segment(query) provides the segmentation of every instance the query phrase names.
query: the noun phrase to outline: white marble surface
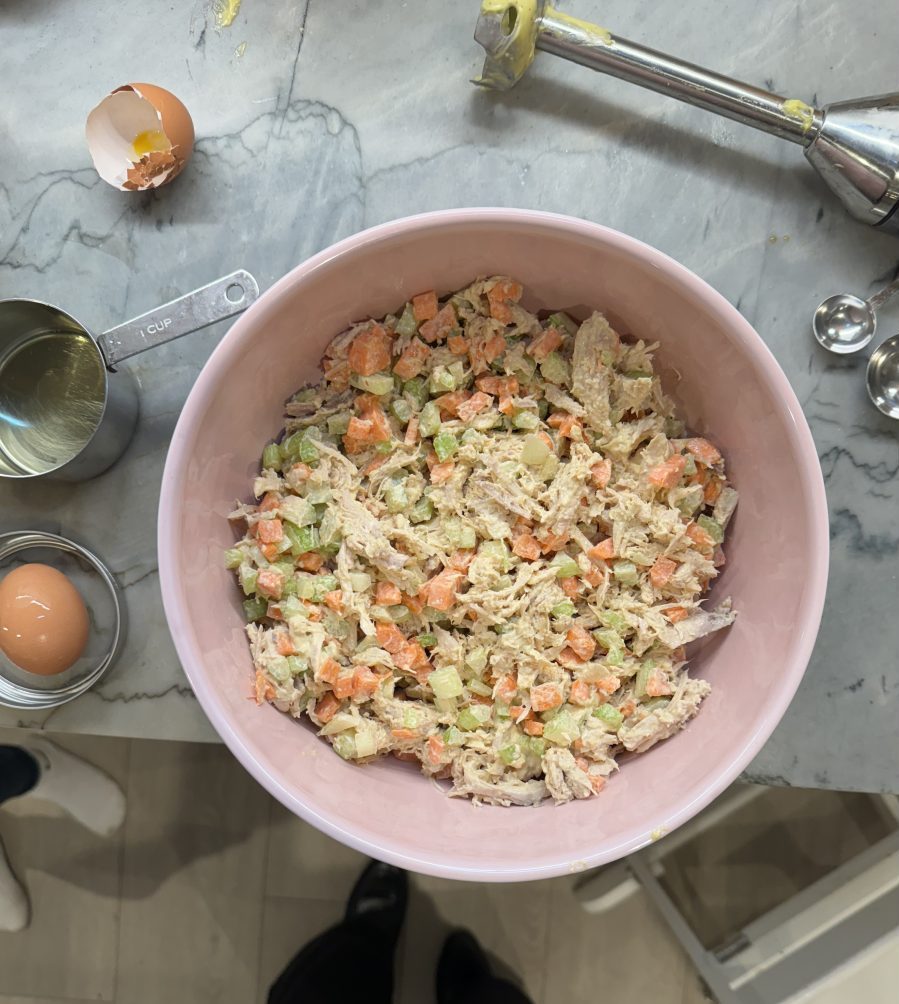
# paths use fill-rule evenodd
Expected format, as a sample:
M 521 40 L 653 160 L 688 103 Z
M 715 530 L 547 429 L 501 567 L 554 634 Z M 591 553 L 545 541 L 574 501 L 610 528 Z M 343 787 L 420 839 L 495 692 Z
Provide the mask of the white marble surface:
M 476 91 L 468 82 L 480 66 L 480 50 L 471 40 L 478 0 L 306 0 L 245 0 L 232 27 L 218 30 L 206 4 L 0 0 L 0 138 L 0 296 L 32 296 L 59 303 L 99 331 L 236 267 L 248 267 L 265 288 L 303 257 L 361 228 L 416 211 L 471 205 L 529 206 L 581 216 L 621 229 L 668 252 L 720 289 L 758 329 L 786 371 L 811 421 L 828 487 L 833 549 L 829 598 L 818 646 L 798 697 L 748 774 L 780 784 L 899 791 L 899 626 L 899 427 L 878 416 L 864 398 L 863 359 L 838 360 L 817 350 L 808 331 L 808 316 L 822 296 L 845 288 L 866 295 L 897 272 L 899 241 L 852 223 L 817 182 L 795 147 L 547 56 L 505 97 Z M 156 572 L 155 521 L 161 467 L 178 411 L 199 368 L 225 329 L 220 325 L 134 360 L 143 409 L 139 432 L 126 458 L 106 475 L 74 489 L 43 484 L 0 485 L 0 528 L 60 526 L 104 555 L 125 588 L 132 625 L 120 665 L 95 691 L 45 718 L 46 727 L 64 731 L 185 739 L 215 738 L 182 674 L 165 627 Z M 870 3 L 776 0 L 751 8 L 734 0 L 565 0 L 564 8 L 635 39 L 790 95 L 824 102 L 894 89 L 899 27 L 891 0 Z M 174 90 L 192 110 L 199 136 L 193 162 L 179 182 L 155 194 L 122 196 L 97 179 L 82 139 L 85 114 L 106 91 L 129 80 L 149 80 Z M 6 711 L 0 724 L 37 724 L 39 718 Z M 899 328 L 899 310 L 881 316 L 884 335 Z

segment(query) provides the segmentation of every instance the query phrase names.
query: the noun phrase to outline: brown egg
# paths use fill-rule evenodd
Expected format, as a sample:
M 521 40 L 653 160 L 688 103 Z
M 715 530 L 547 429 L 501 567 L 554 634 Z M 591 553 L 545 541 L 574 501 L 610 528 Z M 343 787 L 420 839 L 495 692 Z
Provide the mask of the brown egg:
M 94 165 L 103 180 L 123 191 L 137 191 L 160 187 L 175 178 L 185 167 L 193 151 L 194 129 L 191 118 L 184 104 L 170 92 L 158 86 L 144 83 L 130 83 L 113 91 L 92 110 L 86 122 L 86 139 Z
M 34 563 L 19 566 L 0 581 L 0 648 L 13 663 L 22 669 L 35 674 L 50 675 L 61 673 L 73 665 L 84 651 L 88 639 L 89 619 L 85 604 L 79 592 L 61 571 L 46 565 Z

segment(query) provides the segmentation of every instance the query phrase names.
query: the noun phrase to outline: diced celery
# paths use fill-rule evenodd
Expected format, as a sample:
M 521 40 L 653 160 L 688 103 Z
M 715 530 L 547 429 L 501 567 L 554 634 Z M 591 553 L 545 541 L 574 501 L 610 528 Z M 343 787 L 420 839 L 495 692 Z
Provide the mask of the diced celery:
M 624 616 L 617 612 L 608 610 L 602 610 L 599 614 L 599 619 L 604 626 L 621 635 L 628 630 L 629 626 L 627 621 Z
M 623 667 L 625 659 L 624 647 L 620 646 L 613 646 L 607 653 L 605 657 L 605 662 L 610 666 L 617 668 Z
M 232 570 L 237 568 L 241 565 L 244 556 L 242 551 L 237 548 L 226 549 L 224 557 L 225 559 L 225 567 Z
M 296 556 L 317 548 L 320 542 L 318 529 L 313 524 L 299 527 L 286 521 L 283 525 L 285 534 L 291 540 L 291 553 Z
M 532 411 L 521 410 L 516 412 L 513 417 L 512 423 L 515 428 L 525 430 L 532 430 L 537 428 L 540 424 L 540 420 L 537 414 Z
M 471 708 L 463 708 L 457 717 L 456 724 L 457 728 L 466 731 L 472 731 L 480 728 L 483 723 L 476 717 Z
M 371 619 L 384 623 L 392 623 L 393 619 L 387 607 L 379 604 L 373 604 L 369 609 L 369 614 Z
M 511 559 L 509 549 L 503 540 L 490 540 L 481 543 L 478 553 L 485 555 L 496 561 L 503 573 L 507 572 L 511 565 Z
M 644 710 L 649 711 L 659 710 L 670 704 L 670 698 L 661 696 L 653 698 L 642 703 L 641 706 Z
M 282 598 L 279 604 L 284 620 L 287 621 L 292 617 L 305 613 L 305 609 L 297 596 L 298 590 L 298 584 L 295 577 L 292 577 L 285 582 L 282 591 Z M 285 596 L 285 591 L 289 586 L 290 588 Z
M 697 520 L 697 524 L 709 535 L 716 544 L 722 543 L 724 536 L 724 531 L 720 523 L 710 517 L 704 515 L 700 515 Z
M 422 438 L 428 438 L 437 434 L 440 428 L 440 414 L 438 406 L 433 402 L 429 401 L 422 409 L 419 419 L 419 433 Z
M 577 720 L 571 712 L 563 709 L 557 713 L 545 724 L 543 736 L 547 741 L 560 745 L 569 746 L 578 736 L 580 731 Z
M 390 407 L 393 414 L 401 423 L 406 423 L 411 419 L 413 412 L 411 405 L 405 398 L 400 397 L 393 400 Z
M 461 361 L 457 361 L 452 363 L 448 366 L 448 370 L 455 379 L 457 388 L 462 386 L 465 378 L 465 364 Z
M 580 575 L 580 569 L 576 560 L 572 557 L 564 552 L 559 551 L 554 557 L 550 563 L 556 569 L 556 578 L 568 578 Z
M 683 422 L 673 418 L 667 418 L 665 421 L 665 435 L 670 438 L 679 438 L 683 436 L 685 429 Z
M 546 420 L 549 412 L 549 403 L 545 399 L 541 398 L 538 402 L 538 414 L 541 420 Z
M 642 697 L 646 696 L 646 688 L 649 677 L 652 671 L 655 667 L 655 660 L 650 658 L 643 661 L 636 675 L 635 684 L 635 693 L 637 697 Z
M 352 386 L 377 396 L 382 396 L 391 393 L 394 389 L 394 384 L 393 375 L 386 373 L 377 373 L 366 376 L 355 375 L 351 378 L 350 382 Z
M 546 321 L 547 325 L 560 328 L 570 334 L 576 334 L 579 325 L 570 316 L 563 312 L 558 312 L 550 315 Z
M 319 450 L 312 438 L 307 436 L 301 441 L 299 449 L 299 458 L 301 462 L 308 464 L 314 463 L 319 457 Z
M 556 352 L 552 352 L 544 359 L 540 365 L 540 370 L 543 377 L 549 382 L 562 386 L 568 385 L 570 381 L 570 368 L 566 359 Z
M 310 669 L 308 662 L 297 656 L 287 656 L 287 661 L 291 676 L 298 676 L 307 673 Z
M 332 746 L 339 756 L 346 760 L 355 758 L 356 754 L 356 745 L 354 737 L 347 730 L 336 735 L 332 742 Z
M 500 749 L 499 752 L 500 757 L 505 764 L 510 765 L 521 757 L 521 752 L 520 747 L 516 744 L 511 744 Z
M 240 569 L 239 574 L 239 581 L 245 595 L 250 597 L 256 590 L 258 570 L 247 565 L 243 565 Z
M 617 731 L 623 721 L 623 716 L 619 710 L 607 704 L 603 704 L 593 710 L 592 716 L 600 720 L 613 731 Z
M 418 713 L 413 709 L 408 707 L 403 709 L 403 715 L 402 720 L 404 728 L 413 729 L 417 728 L 420 725 Z
M 638 572 L 634 563 L 629 561 L 615 561 L 612 568 L 615 579 L 625 585 L 636 585 L 638 581 Z
M 418 325 L 416 321 L 411 303 L 407 303 L 401 315 L 397 321 L 395 330 L 398 335 L 406 337 L 413 335 L 417 330 Z
M 683 474 L 689 476 L 695 474 L 697 469 L 695 459 L 692 455 L 687 455 L 685 458 L 685 465 Z
M 373 728 L 360 728 L 355 731 L 355 755 L 357 759 L 373 756 L 377 751 L 378 747 L 377 738 L 377 734 Z
M 446 366 L 438 365 L 432 371 L 429 378 L 428 387 L 431 395 L 439 395 L 456 390 L 456 379 Z
M 558 471 L 560 464 L 559 458 L 552 452 L 541 467 L 539 473 L 540 479 L 545 482 L 549 482 L 554 479 Z
M 262 460 L 262 468 L 276 468 L 280 467 L 281 461 L 281 452 L 277 443 L 270 443 L 263 449 Z
M 283 439 L 279 446 L 279 451 L 283 461 L 287 461 L 294 462 L 299 459 L 300 445 L 304 437 L 304 431 L 297 431 Z
M 340 537 L 339 539 L 327 545 L 322 544 L 316 549 L 323 557 L 328 558 L 336 556 L 340 549 Z
M 399 604 L 388 606 L 386 609 L 391 618 L 394 623 L 401 623 L 409 619 L 411 612 L 405 605 Z
M 440 699 L 447 699 L 461 696 L 463 692 L 463 684 L 456 669 L 452 666 L 436 670 L 428 675 L 428 681 L 436 697 Z
M 282 586 L 281 598 L 283 599 L 296 596 L 297 592 L 297 583 L 291 572 L 285 579 Z
M 464 744 L 464 737 L 460 731 L 456 726 L 449 726 L 445 731 L 443 735 L 443 739 L 447 746 L 458 747 Z
M 489 685 L 478 679 L 471 679 L 468 683 L 469 690 L 474 693 L 484 697 L 491 697 L 493 693 L 492 687 Z
M 542 757 L 546 749 L 546 740 L 540 737 L 528 737 L 528 746 L 531 753 L 537 757 Z
M 282 656 L 276 656 L 270 660 L 267 669 L 270 675 L 277 681 L 282 683 L 286 682 L 290 679 L 291 675 L 289 663 L 287 658 Z
M 403 511 L 409 507 L 409 499 L 403 484 L 396 484 L 388 487 L 385 492 L 384 498 L 388 511 L 392 513 L 397 513 Z
M 477 540 L 476 534 L 474 528 L 464 523 L 459 518 L 449 517 L 444 522 L 444 529 L 448 540 L 453 546 L 464 549 L 472 549 L 476 546 Z
M 649 379 L 653 378 L 651 373 L 639 370 L 629 370 L 623 374 L 626 378 L 635 380 L 644 379 Z
M 437 642 L 437 636 L 431 633 L 423 633 L 416 637 L 417 642 L 424 648 L 430 648 L 436 646 Z
M 294 574 L 294 565 L 292 561 L 288 560 L 280 560 L 272 563 L 271 567 L 279 572 L 283 576 L 288 577 Z
M 327 429 L 330 434 L 336 436 L 346 435 L 351 417 L 347 412 L 335 415 L 329 416 L 327 420 Z
M 605 630 L 597 630 L 593 632 L 593 636 L 598 643 L 603 649 L 608 650 L 616 647 L 620 647 L 622 643 L 620 637 L 616 631 L 609 629 Z
M 542 466 L 549 456 L 551 451 L 543 439 L 536 435 L 527 435 L 524 439 L 520 457 L 521 461 L 528 466 L 538 467 Z
M 419 378 L 414 378 L 407 381 L 403 384 L 403 392 L 406 397 L 410 399 L 415 408 L 419 410 L 425 405 L 428 399 L 427 389 L 423 380 Z
M 465 429 L 460 438 L 460 442 L 464 445 L 468 445 L 473 443 L 477 443 L 481 441 L 481 434 L 476 430 L 472 428 Z
M 441 431 L 433 438 L 433 447 L 438 459 L 441 463 L 447 460 L 457 452 L 458 448 L 458 440 L 451 432 Z
M 378 442 L 374 448 L 376 453 L 383 455 L 389 454 L 395 449 L 395 445 L 392 441 Z
M 572 601 L 567 599 L 556 604 L 551 610 L 552 617 L 571 617 L 575 611 L 575 607 Z
M 475 549 L 477 542 L 477 536 L 473 527 L 467 525 L 462 528 L 459 540 L 459 544 L 460 548 L 467 550 Z
M 258 620 L 266 614 L 268 604 L 266 600 L 260 597 L 254 597 L 244 601 L 243 605 L 245 616 L 248 621 Z
M 371 588 L 372 580 L 371 576 L 367 573 L 363 572 L 349 572 L 348 578 L 354 592 L 364 592 Z
M 486 667 L 488 659 L 488 653 L 485 647 L 479 646 L 469 651 L 465 658 L 465 664 L 476 673 L 482 672 Z
M 408 518 L 411 523 L 415 524 L 424 522 L 430 520 L 434 514 L 434 507 L 429 497 L 425 496 L 418 500 L 411 508 L 408 513 Z
M 306 497 L 309 502 L 315 505 L 323 505 L 333 500 L 333 493 L 328 486 L 314 488 L 309 490 Z

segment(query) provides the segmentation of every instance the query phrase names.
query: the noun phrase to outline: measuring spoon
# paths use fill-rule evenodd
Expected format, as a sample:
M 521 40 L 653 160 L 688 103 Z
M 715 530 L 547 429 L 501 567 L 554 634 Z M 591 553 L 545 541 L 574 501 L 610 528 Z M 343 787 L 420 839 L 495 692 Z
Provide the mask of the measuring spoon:
M 899 289 L 899 277 L 866 301 L 850 294 L 836 294 L 825 299 L 817 308 L 813 316 L 813 331 L 816 339 L 823 348 L 838 354 L 849 354 L 863 349 L 871 340 L 876 330 L 876 309 L 889 300 Z

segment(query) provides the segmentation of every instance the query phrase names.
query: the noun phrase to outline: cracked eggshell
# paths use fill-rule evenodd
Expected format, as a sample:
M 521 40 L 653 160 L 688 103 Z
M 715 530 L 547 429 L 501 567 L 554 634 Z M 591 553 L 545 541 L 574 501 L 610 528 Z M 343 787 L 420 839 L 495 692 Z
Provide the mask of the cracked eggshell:
M 86 124 L 86 140 L 95 168 L 103 180 L 122 191 L 140 191 L 158 188 L 174 179 L 185 167 L 193 151 L 194 129 L 190 115 L 181 101 L 168 91 L 157 86 L 143 83 L 130 83 L 113 91 L 90 112 Z

